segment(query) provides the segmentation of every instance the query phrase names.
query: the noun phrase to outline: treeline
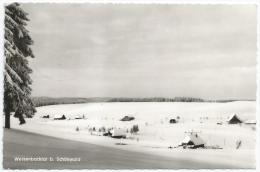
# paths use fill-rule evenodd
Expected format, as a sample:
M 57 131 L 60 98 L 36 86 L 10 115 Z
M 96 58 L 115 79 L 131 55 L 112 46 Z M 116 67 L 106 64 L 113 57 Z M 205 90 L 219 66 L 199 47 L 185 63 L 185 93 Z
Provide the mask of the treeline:
M 51 105 L 64 104 L 73 104 L 84 103 L 103 102 L 212 102 L 225 103 L 229 102 L 238 101 L 238 100 L 231 99 L 227 100 L 207 100 L 199 98 L 187 97 L 182 97 L 168 98 L 160 97 L 140 98 L 131 98 L 123 97 L 115 98 L 107 97 L 101 98 L 103 97 L 91 98 L 83 98 L 63 97 L 59 98 L 45 97 L 35 97 L 31 99 L 36 107 L 43 106 Z M 254 100 L 244 100 L 247 101 L 256 101 Z
M 43 97 L 33 97 L 32 99 L 34 104 L 36 107 L 43 106 L 51 105 L 64 104 L 71 104 L 86 103 L 86 102 L 85 98 L 59 98 Z
M 205 102 L 205 100 L 199 98 L 185 97 L 165 98 L 161 97 L 145 98 L 127 98 L 123 97 L 117 98 L 79 98 L 63 97 L 59 98 L 45 97 L 33 97 L 32 99 L 34 104 L 36 107 L 43 106 L 51 105 L 64 104 L 76 104 L 81 103 L 100 102 Z
M 204 100 L 200 98 L 184 97 L 167 98 L 161 97 L 155 97 L 151 98 L 112 98 L 107 101 L 110 102 L 205 102 Z

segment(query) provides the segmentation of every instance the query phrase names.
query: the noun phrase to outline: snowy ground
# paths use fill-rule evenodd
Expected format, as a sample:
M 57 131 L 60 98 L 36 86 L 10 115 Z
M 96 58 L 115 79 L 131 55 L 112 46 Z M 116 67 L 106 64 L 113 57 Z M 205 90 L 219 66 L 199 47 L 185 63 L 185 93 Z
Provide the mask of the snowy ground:
M 62 105 L 58 105 L 38 107 L 35 117 L 31 119 L 27 119 L 27 124 L 20 126 L 17 119 L 12 119 L 11 127 L 18 129 L 42 134 L 57 137 L 86 142 L 115 148 L 148 153 L 155 154 L 183 159 L 196 160 L 202 162 L 218 163 L 234 165 L 240 168 L 255 168 L 255 150 L 256 136 L 255 125 L 238 124 L 232 125 L 227 124 L 226 121 L 230 115 L 236 114 L 243 120 L 248 120 L 255 119 L 255 113 L 256 102 L 252 101 L 238 101 L 227 103 L 181 103 L 171 102 L 153 103 L 149 102 L 145 103 L 136 102 L 126 103 L 95 103 Z M 98 128 L 101 127 L 118 127 L 126 129 L 130 129 L 134 124 L 138 124 L 140 130 L 138 134 L 134 135 L 129 134 L 132 139 L 115 139 L 107 137 L 91 135 L 88 129 L 92 127 Z M 185 150 L 181 148 L 173 149 L 168 149 L 169 146 L 175 147 L 183 140 L 186 131 L 192 131 L 198 132 L 201 138 L 205 141 L 207 146 L 217 145 L 224 149 L 207 149 Z M 72 120 L 53 120 L 52 118 L 58 114 L 64 114 L 68 118 Z M 125 115 L 134 116 L 136 120 L 124 122 L 120 121 Z M 170 124 L 169 120 L 178 116 L 181 118 L 177 124 Z M 240 139 L 242 142 L 240 149 L 236 149 L 236 143 Z M 80 119 L 74 120 L 74 116 L 80 116 L 84 115 L 86 119 Z M 42 115 L 50 115 L 50 119 L 43 119 Z M 217 125 L 217 122 L 223 122 L 223 125 Z M 124 143 L 127 145 L 118 145 L 115 143 Z M 78 126 L 79 131 L 75 131 Z

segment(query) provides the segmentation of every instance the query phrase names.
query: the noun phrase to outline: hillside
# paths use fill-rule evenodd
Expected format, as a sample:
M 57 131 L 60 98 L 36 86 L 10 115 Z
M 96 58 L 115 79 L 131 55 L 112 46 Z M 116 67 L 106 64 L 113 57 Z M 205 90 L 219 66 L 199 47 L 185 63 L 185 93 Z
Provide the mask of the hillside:
M 201 98 L 187 97 L 176 97 L 172 98 L 160 97 L 149 97 L 143 98 L 123 97 L 93 97 L 89 98 L 77 97 L 61 97 L 57 98 L 51 97 L 33 97 L 33 101 L 36 107 L 51 105 L 64 104 L 76 104 L 81 103 L 100 102 L 214 102 L 225 103 L 235 101 L 239 101 L 237 100 L 232 99 L 220 100 L 206 100 Z M 248 101 L 252 101 L 250 100 L 245 100 Z

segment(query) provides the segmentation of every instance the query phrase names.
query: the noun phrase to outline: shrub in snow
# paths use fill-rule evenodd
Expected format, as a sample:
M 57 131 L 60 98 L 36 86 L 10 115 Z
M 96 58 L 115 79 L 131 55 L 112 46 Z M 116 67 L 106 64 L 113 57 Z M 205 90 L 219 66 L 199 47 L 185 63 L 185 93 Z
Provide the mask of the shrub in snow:
M 239 149 L 242 143 L 242 141 L 241 140 L 237 140 L 236 143 L 236 149 Z
M 101 128 L 101 132 L 106 132 L 106 128 L 104 126 L 102 127 Z
M 130 131 L 131 134 L 133 134 L 133 128 L 131 128 Z
M 77 125 L 76 130 L 77 131 L 79 131 L 79 127 Z
M 133 125 L 133 126 L 130 131 L 132 134 L 135 133 L 136 133 L 140 130 L 139 129 L 138 125 Z
M 102 127 L 101 127 L 97 130 L 100 132 L 105 132 L 106 130 L 104 126 Z

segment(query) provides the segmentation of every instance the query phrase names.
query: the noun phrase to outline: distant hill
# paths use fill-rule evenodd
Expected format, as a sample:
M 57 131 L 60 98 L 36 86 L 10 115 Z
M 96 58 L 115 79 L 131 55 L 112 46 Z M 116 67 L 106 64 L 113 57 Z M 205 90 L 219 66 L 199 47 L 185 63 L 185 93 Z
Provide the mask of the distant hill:
M 239 101 L 237 100 L 205 100 L 200 98 L 186 97 L 179 97 L 169 98 L 159 97 L 141 98 L 121 97 L 116 98 L 106 97 L 81 98 L 73 97 L 62 97 L 58 98 L 48 97 L 32 97 L 33 101 L 36 107 L 43 106 L 51 105 L 64 104 L 75 104 L 82 103 L 101 102 L 218 102 L 223 103 L 235 101 Z M 245 100 L 248 101 L 255 101 L 253 100 Z

